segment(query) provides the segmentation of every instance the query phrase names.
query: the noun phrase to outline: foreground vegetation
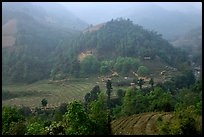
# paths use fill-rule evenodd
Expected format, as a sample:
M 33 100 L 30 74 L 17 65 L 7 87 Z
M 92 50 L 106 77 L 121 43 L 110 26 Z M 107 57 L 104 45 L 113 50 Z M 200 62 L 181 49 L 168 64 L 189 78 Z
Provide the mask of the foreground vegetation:
M 96 86 L 84 96 L 84 101 L 73 101 L 69 103 L 63 103 L 58 108 L 52 109 L 46 109 L 46 99 L 42 99 L 43 108 L 37 108 L 32 112 L 29 107 L 22 107 L 20 108 L 8 106 L 4 106 L 2 112 L 2 124 L 3 128 L 2 133 L 4 135 L 12 134 L 13 135 L 92 135 L 115 134 L 169 134 L 198 135 L 202 135 L 202 81 L 200 81 L 183 84 L 181 88 L 176 88 L 170 84 L 163 83 L 155 85 L 149 88 L 143 88 L 139 89 L 134 87 L 126 88 L 126 90 L 122 89 L 117 90 L 117 96 L 114 98 L 110 98 L 111 91 L 113 92 L 111 81 L 106 82 L 106 94 L 102 92 L 99 86 Z M 138 132 L 133 132 L 132 128 L 136 131 Z

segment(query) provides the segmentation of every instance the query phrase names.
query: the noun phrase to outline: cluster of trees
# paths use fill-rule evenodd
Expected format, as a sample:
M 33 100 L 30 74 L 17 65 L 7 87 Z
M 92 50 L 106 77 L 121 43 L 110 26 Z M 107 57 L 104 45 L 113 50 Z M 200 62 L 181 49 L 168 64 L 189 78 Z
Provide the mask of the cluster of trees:
M 148 75 L 150 71 L 149 71 L 147 67 L 141 65 L 140 59 L 131 57 L 122 57 L 120 56 L 113 60 L 101 60 L 101 61 L 94 55 L 87 55 L 83 60 L 79 61 L 77 59 L 73 61 L 70 65 L 72 67 L 67 67 L 67 73 L 65 73 L 61 71 L 56 69 L 52 69 L 50 75 L 52 79 L 57 79 L 57 78 L 57 74 L 62 73 L 61 75 L 65 77 L 69 73 L 76 77 L 82 76 L 81 77 L 89 75 L 100 74 L 105 75 L 110 74 L 114 71 L 115 71 L 123 75 L 128 74 L 132 74 L 133 70 L 134 72 L 138 70 L 138 72 L 141 76 L 146 75 Z M 58 77 L 59 78 L 64 78 L 62 77 Z
M 195 77 L 192 70 L 188 69 L 183 71 L 182 70 L 181 74 L 179 74 L 171 78 L 170 80 L 166 81 L 162 84 L 158 83 L 160 84 L 156 84 L 166 90 L 171 91 L 173 93 L 177 92 L 177 89 L 185 88 L 189 88 L 196 82 Z M 201 81 L 201 80 L 202 79 L 198 80 Z
M 174 100 L 170 92 L 167 92 L 158 87 L 148 93 L 144 93 L 141 89 L 137 90 L 133 89 L 129 88 L 131 89 L 126 90 L 125 95 L 123 98 L 123 102 L 121 106 L 117 106 L 114 110 L 115 114 L 116 117 L 123 116 L 129 116 L 133 114 L 136 114 L 144 112 L 161 111 L 169 112 L 174 110 Z
M 123 74 L 127 74 L 131 71 L 132 73 L 132 71 L 136 71 L 141 63 L 140 64 L 140 60 L 138 58 L 124 57 L 118 57 L 116 60 L 115 65 L 114 63 L 114 68 L 117 72 L 121 72 Z

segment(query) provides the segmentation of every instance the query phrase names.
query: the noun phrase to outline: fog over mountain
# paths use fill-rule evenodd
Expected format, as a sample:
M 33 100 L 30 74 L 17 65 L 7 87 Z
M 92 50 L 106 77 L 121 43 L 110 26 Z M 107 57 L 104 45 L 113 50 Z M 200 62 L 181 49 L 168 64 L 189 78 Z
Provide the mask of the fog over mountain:
M 145 27 L 146 28 L 155 30 L 162 34 L 165 38 L 170 40 L 183 34 L 196 27 L 201 26 L 202 22 L 202 7 L 201 3 L 195 2 L 137 2 L 65 2 L 67 3 L 61 2 L 60 4 L 64 5 L 68 9 L 74 14 L 83 20 L 90 24 L 96 25 L 118 17 L 130 18 L 132 20 L 136 23 Z
M 202 4 L 194 2 L 162 2 L 70 2 L 2 2 L 2 135 L 198 135 L 202 135 L 202 47 Z

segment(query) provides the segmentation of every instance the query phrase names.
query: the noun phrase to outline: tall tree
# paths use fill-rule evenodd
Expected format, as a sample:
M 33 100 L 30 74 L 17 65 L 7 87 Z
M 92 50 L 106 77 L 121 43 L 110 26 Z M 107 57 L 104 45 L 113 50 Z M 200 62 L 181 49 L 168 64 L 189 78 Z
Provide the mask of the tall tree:
M 140 89 L 142 89 L 142 85 L 144 84 L 144 80 L 143 79 L 139 79 L 138 82 L 138 86 L 139 84 Z
M 67 125 L 66 134 L 71 135 L 89 135 L 93 134 L 92 122 L 91 121 L 83 106 L 80 102 L 74 101 L 68 105 L 68 110 L 65 114 L 65 120 Z
M 111 120 L 110 116 L 111 114 L 110 101 L 110 97 L 112 89 L 112 83 L 109 79 L 106 84 L 107 92 L 108 98 L 107 96 L 107 101 L 108 115 L 108 134 L 111 134 L 111 122 L 110 124 Z
M 45 99 L 42 99 L 41 103 L 44 108 L 47 104 L 49 102 L 44 98 Z
M 94 130 L 96 135 L 104 135 L 108 134 L 108 128 L 107 124 L 108 126 L 107 113 L 107 104 L 105 92 L 104 94 L 103 92 L 99 94 L 99 96 L 98 100 L 91 102 L 89 106 L 90 110 L 89 108 L 89 114 L 91 119 L 94 120 L 95 126 L 94 125 Z
M 149 84 L 150 84 L 153 91 L 154 91 L 154 86 L 153 88 L 154 82 L 153 78 L 151 78 L 149 82 Z

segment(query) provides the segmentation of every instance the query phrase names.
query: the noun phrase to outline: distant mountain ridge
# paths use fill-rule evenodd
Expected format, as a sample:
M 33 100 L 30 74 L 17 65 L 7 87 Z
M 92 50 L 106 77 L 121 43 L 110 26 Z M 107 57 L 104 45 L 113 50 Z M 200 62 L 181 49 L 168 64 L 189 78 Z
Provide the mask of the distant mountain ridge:
M 55 3 L 42 3 L 20 2 L 22 3 L 16 2 L 13 2 L 9 3 L 3 3 L 2 8 L 2 20 L 3 34 L 5 35 L 6 31 L 11 31 L 7 29 L 12 29 L 4 26 L 11 20 L 15 19 L 15 29 L 19 32 L 15 35 L 24 34 L 25 29 L 29 34 L 33 34 L 37 33 L 35 29 L 37 28 L 39 31 L 43 32 L 46 27 L 48 30 L 61 31 L 69 33 L 75 31 L 79 31 L 84 30 L 87 26 L 87 24 L 76 17 L 70 12 L 65 8 L 59 4 Z M 3 37 L 3 41 L 7 41 L 7 38 Z M 3 42 L 2 47 L 6 47 Z M 15 36 L 10 36 L 13 37 Z
M 158 33 L 162 34 L 165 39 L 172 40 L 192 29 L 202 24 L 202 5 L 198 8 L 197 4 L 197 8 L 192 4 L 196 3 L 188 3 L 182 2 L 184 3 L 174 2 L 146 2 L 121 2 L 123 3 L 118 2 L 102 3 L 85 3 L 76 5 L 72 5 L 68 3 L 63 3 L 64 7 L 65 6 L 82 19 L 86 21 L 90 24 L 94 24 L 95 25 L 119 17 L 128 18 L 137 24 L 141 25 L 145 28 L 150 29 L 154 29 L 154 31 L 158 31 Z M 80 7 L 79 11 L 74 9 Z

